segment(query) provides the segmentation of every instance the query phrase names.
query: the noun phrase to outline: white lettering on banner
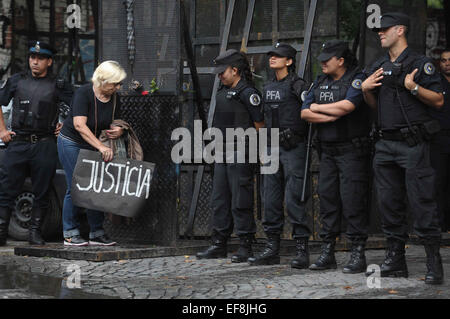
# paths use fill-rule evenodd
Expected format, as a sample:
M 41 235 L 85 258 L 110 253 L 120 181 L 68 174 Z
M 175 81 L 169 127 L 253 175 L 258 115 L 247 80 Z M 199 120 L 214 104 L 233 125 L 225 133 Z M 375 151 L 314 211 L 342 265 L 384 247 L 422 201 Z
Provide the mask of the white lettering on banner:
M 90 181 L 88 186 L 84 187 L 77 183 L 76 186 L 79 191 L 92 191 L 96 193 L 109 193 L 114 191 L 114 193 L 123 197 L 126 196 L 134 196 L 140 198 L 145 190 L 145 199 L 149 199 L 152 174 L 151 169 L 144 169 L 142 165 L 132 167 L 129 161 L 125 166 L 124 164 L 99 162 L 91 160 L 83 159 L 81 163 L 91 165 Z M 133 174 L 137 175 L 136 190 L 130 189 L 130 185 L 135 183 L 130 181 Z M 111 167 L 115 167 L 117 172 L 110 172 Z M 107 188 L 109 181 L 112 185 L 108 188 Z M 103 185 L 106 187 L 102 189 Z

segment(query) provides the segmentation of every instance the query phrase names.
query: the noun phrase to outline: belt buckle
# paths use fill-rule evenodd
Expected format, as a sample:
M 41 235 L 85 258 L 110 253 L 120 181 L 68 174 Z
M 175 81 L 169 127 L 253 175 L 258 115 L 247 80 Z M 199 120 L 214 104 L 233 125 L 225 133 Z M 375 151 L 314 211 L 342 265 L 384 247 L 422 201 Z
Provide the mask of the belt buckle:
M 38 136 L 34 134 L 30 135 L 30 141 L 32 144 L 36 144 L 38 141 Z

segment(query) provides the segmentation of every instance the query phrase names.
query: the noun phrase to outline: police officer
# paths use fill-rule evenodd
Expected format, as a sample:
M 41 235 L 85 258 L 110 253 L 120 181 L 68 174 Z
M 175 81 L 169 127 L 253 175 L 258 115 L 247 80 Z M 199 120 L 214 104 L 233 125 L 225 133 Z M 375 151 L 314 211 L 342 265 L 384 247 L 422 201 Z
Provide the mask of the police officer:
M 315 263 L 310 266 L 310 270 L 337 269 L 336 261 L 334 253 L 336 238 L 341 232 L 341 220 L 343 216 L 347 223 L 346 235 L 352 243 L 350 260 L 343 269 L 343 273 L 358 273 L 366 271 L 365 246 L 368 236 L 368 217 L 367 210 L 369 161 L 370 145 L 369 141 L 370 119 L 370 110 L 364 102 L 361 89 L 362 82 L 365 78 L 354 55 L 348 48 L 348 43 L 337 40 L 331 40 L 323 45 L 323 49 L 318 58 L 321 64 L 323 74 L 317 78 L 302 107 L 302 118 L 317 125 L 317 143 L 320 159 L 320 172 L 318 190 L 320 201 L 320 213 L 322 224 L 321 238 L 324 242 L 321 255 Z
M 28 170 L 31 176 L 34 198 L 29 229 L 29 243 L 36 245 L 44 245 L 41 235 L 41 227 L 44 217 L 49 205 L 48 200 L 49 188 L 56 169 L 57 159 L 56 142 L 55 135 L 59 133 L 61 126 L 58 122 L 58 102 L 70 103 L 71 89 L 62 81 L 56 80 L 50 73 L 54 55 L 56 51 L 46 43 L 37 41 L 30 44 L 29 55 L 29 70 L 12 76 L 0 91 L 0 104 L 7 104 L 13 98 L 11 130 L 6 129 L 2 113 L 0 111 L 0 139 L 9 144 L 6 150 L 3 163 L 6 173 L 5 184 L 0 194 L 0 245 L 5 245 L 11 213 L 15 199 L 21 192 Z
M 374 163 L 375 184 L 377 191 L 379 210 L 382 215 L 382 227 L 387 239 L 387 252 L 385 260 L 381 267 L 381 277 L 394 276 L 408 277 L 408 272 L 405 257 L 405 243 L 408 238 L 408 227 L 406 215 L 407 206 L 404 199 L 407 198 L 414 223 L 414 230 L 425 246 L 428 272 L 425 277 L 425 284 L 440 284 L 443 280 L 443 271 L 441 257 L 439 252 L 441 236 L 438 214 L 434 191 L 435 173 L 430 162 L 430 139 L 439 129 L 439 125 L 428 113 L 430 108 L 442 108 L 444 101 L 439 76 L 436 72 L 431 60 L 409 48 L 406 37 L 410 23 L 409 17 L 402 13 L 387 13 L 381 17 L 381 29 L 375 29 L 380 38 L 382 47 L 390 51 L 373 64 L 368 73 L 368 77 L 361 85 L 366 102 L 378 112 L 379 140 L 376 144 Z
M 283 230 L 284 222 L 284 214 L 283 204 L 285 200 L 285 206 L 293 228 L 292 235 L 296 242 L 297 255 L 291 262 L 291 266 L 295 268 L 307 268 L 309 264 L 308 240 L 311 233 L 309 228 L 306 207 L 306 201 L 301 203 L 306 154 L 306 145 L 307 125 L 300 117 L 302 92 L 307 89 L 305 81 L 297 76 L 295 70 L 295 62 L 296 50 L 290 45 L 283 43 L 278 43 L 268 54 L 270 68 L 275 71 L 275 76 L 272 80 L 265 84 L 263 90 L 264 108 L 266 127 L 270 130 L 279 129 L 279 167 L 277 173 L 264 175 L 264 216 L 263 225 L 267 238 L 267 245 L 261 254 L 248 260 L 251 265 L 267 265 L 280 263 L 279 251 L 280 247 L 280 236 Z M 273 152 L 274 147 L 278 147 L 271 142 L 269 151 Z
M 441 231 L 444 232 L 450 229 L 450 199 L 448 195 L 450 192 L 450 49 L 447 49 L 442 52 L 440 57 L 441 81 L 444 97 L 444 106 L 439 110 L 432 108 L 429 109 L 431 115 L 440 122 L 441 132 L 437 133 L 431 144 L 432 148 L 432 164 L 436 171 L 436 190 L 438 209 L 440 217 Z
M 227 241 L 235 225 L 235 233 L 240 237 L 240 245 L 237 253 L 232 256 L 232 262 L 244 262 L 253 255 L 252 248 L 256 226 L 253 211 L 253 189 L 254 165 L 249 162 L 247 157 L 244 163 L 238 162 L 238 141 L 232 140 L 225 143 L 235 144 L 233 154 L 226 154 L 223 163 L 215 162 L 214 167 L 213 187 L 211 201 L 213 211 L 212 218 L 212 245 L 204 251 L 197 254 L 198 259 L 225 258 L 227 255 Z M 261 95 L 253 86 L 252 75 L 247 58 L 243 53 L 230 49 L 214 59 L 215 67 L 214 72 L 220 79 L 222 84 L 216 95 L 216 106 L 213 127 L 221 130 L 222 134 L 226 138 L 226 130 L 241 128 L 245 130 L 254 127 L 258 129 L 264 125 L 264 118 L 260 109 Z M 221 146 L 216 145 L 216 150 Z

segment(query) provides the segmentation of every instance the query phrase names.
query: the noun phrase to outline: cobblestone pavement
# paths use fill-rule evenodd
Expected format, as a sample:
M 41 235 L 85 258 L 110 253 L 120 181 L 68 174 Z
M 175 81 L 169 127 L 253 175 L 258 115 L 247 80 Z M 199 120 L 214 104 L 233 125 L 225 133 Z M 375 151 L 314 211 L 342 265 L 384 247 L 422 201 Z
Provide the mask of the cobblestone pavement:
M 336 253 L 338 270 L 312 272 L 308 270 L 300 270 L 292 269 L 289 264 L 291 256 L 283 256 L 281 265 L 267 266 L 250 266 L 246 263 L 238 264 L 231 263 L 230 259 L 198 260 L 193 256 L 168 257 L 102 262 L 72 261 L 62 259 L 10 256 L 0 256 L 0 269 L 14 270 L 15 272 L 46 276 L 59 279 L 65 287 L 76 282 L 69 277 L 77 267 L 81 272 L 81 292 L 110 297 L 117 297 L 125 299 L 244 299 L 345 298 L 450 298 L 450 247 L 441 248 L 446 278 L 444 285 L 432 286 L 424 284 L 425 264 L 425 253 L 423 247 L 410 245 L 407 249 L 407 260 L 410 274 L 409 278 L 380 278 L 380 288 L 369 288 L 364 274 L 346 275 L 341 271 L 349 255 L 344 252 Z M 53 298 L 41 292 L 31 294 L 23 290 L 2 288 L 0 279 L 0 298 Z M 382 263 L 384 256 L 384 250 L 371 250 L 366 252 L 368 264 Z M 312 254 L 311 262 L 315 261 L 318 255 Z

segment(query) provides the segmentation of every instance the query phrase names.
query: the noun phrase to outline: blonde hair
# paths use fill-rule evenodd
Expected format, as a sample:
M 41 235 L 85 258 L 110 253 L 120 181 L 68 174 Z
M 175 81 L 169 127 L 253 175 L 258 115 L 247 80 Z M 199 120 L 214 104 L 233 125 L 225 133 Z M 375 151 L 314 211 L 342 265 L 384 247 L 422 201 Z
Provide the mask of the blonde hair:
M 119 83 L 123 81 L 127 76 L 125 70 L 121 67 L 119 63 L 115 61 L 105 61 L 98 66 L 95 71 L 93 75 L 92 80 L 94 86 L 98 88 L 105 84 L 110 83 Z

